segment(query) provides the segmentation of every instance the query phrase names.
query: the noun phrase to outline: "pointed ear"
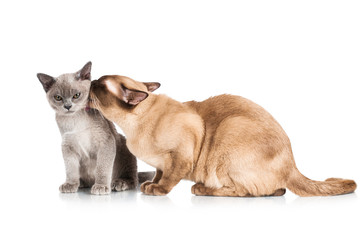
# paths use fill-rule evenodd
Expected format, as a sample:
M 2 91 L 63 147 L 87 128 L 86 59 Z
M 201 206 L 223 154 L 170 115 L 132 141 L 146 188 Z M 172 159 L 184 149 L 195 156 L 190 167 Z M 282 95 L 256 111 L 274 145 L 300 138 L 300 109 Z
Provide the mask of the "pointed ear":
M 84 65 L 82 69 L 77 72 L 77 76 L 79 80 L 91 80 L 91 70 L 92 64 L 90 61 Z
M 159 88 L 161 85 L 160 83 L 156 82 L 143 82 L 143 84 L 147 87 L 148 91 L 152 92 Z
M 111 81 L 106 81 L 105 84 L 108 90 L 116 96 L 122 101 L 130 105 L 134 106 L 138 104 L 144 100 L 148 97 L 148 93 L 142 91 L 136 90 L 131 90 L 127 88 L 121 84 L 115 83 Z
M 121 86 L 121 88 L 124 94 L 123 96 L 123 100 L 127 103 L 131 105 L 136 105 L 143 101 L 144 100 L 148 97 L 148 93 L 142 91 L 132 90 L 128 89 L 123 86 Z
M 46 93 L 47 92 L 48 92 L 52 86 L 55 82 L 55 79 L 52 77 L 48 75 L 42 73 L 38 73 L 37 76 L 39 80 L 43 86 L 43 87 Z

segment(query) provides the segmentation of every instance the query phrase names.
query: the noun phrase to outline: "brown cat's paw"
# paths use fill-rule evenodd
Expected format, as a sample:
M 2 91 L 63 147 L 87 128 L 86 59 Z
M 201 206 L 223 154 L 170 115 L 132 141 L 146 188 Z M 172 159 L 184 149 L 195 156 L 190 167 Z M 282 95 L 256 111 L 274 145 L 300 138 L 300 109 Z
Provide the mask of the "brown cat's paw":
M 59 191 L 62 193 L 73 193 L 77 192 L 78 188 L 79 188 L 79 184 L 75 184 L 66 183 L 62 184 L 59 188 Z
M 111 185 L 111 189 L 114 191 L 122 191 L 131 189 L 135 188 L 135 186 L 134 181 L 133 181 L 129 179 L 114 179 Z
M 103 195 L 110 194 L 110 187 L 105 185 L 98 184 L 94 184 L 91 189 L 91 194 L 98 195 Z
M 203 183 L 196 183 L 196 184 L 192 186 L 191 190 L 192 194 L 199 195 L 205 195 L 206 193 L 207 188 L 205 186 Z
M 170 191 L 168 191 L 161 186 L 162 185 L 152 183 L 144 186 L 144 191 L 141 191 L 145 194 L 150 195 L 155 195 L 160 196 L 165 195 Z M 144 184 L 143 182 L 142 186 Z
M 144 194 L 146 186 L 151 184 L 154 182 L 150 181 L 145 181 L 145 182 L 141 184 L 140 188 L 141 192 L 143 192 Z
M 277 189 L 272 195 L 269 196 L 282 196 L 286 193 L 286 189 L 282 188 L 281 189 Z

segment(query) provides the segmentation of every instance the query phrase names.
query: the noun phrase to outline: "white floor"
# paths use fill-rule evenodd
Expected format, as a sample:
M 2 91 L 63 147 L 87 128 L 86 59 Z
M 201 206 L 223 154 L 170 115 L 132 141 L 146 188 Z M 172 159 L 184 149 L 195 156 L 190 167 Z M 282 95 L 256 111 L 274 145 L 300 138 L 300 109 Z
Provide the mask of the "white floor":
M 197 197 L 190 194 L 191 182 L 181 182 L 168 196 L 160 197 L 144 195 L 137 190 L 114 193 L 106 196 L 98 196 L 90 195 L 89 190 L 85 189 L 73 194 L 62 194 L 57 192 L 57 186 L 41 191 L 37 186 L 24 189 L 24 184 L 19 180 L 10 193 L 2 196 L 0 239 L 136 239 L 209 239 L 291 239 L 360 239 L 360 225 L 361 201 L 356 193 L 342 196 L 326 197 L 300 198 L 289 192 L 283 197 L 252 198 Z

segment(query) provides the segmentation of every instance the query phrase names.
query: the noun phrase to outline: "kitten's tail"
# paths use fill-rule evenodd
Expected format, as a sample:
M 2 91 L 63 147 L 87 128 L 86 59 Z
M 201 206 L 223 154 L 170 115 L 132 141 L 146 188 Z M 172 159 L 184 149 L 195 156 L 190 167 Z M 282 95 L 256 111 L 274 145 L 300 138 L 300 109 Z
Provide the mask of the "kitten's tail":
M 354 192 L 357 186 L 355 181 L 351 180 L 344 179 L 338 178 L 330 178 L 323 181 L 316 181 L 309 179 L 300 173 L 298 169 L 294 168 L 293 172 L 290 175 L 289 179 L 287 183 L 287 188 L 291 190 L 294 193 L 300 196 L 324 196 L 345 194 Z
M 153 178 L 155 174 L 155 171 L 150 171 L 152 172 L 139 172 L 138 175 L 138 180 L 139 184 L 140 184 L 148 180 L 151 181 Z

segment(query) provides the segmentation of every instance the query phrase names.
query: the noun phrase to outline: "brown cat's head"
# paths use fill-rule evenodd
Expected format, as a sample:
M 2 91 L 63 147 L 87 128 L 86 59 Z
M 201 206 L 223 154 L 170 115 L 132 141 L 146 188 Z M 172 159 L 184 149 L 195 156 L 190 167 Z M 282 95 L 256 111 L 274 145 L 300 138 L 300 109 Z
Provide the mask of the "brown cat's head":
M 112 75 L 103 76 L 97 80 L 92 81 L 91 86 L 90 92 L 89 107 L 97 109 L 102 112 L 105 117 L 111 120 L 113 119 L 112 115 L 115 113 L 119 114 L 119 111 L 124 111 L 124 113 L 130 112 L 134 110 L 137 106 L 149 96 L 149 93 L 155 90 L 160 87 L 160 83 L 154 82 L 139 82 L 132 79 L 124 76 Z

